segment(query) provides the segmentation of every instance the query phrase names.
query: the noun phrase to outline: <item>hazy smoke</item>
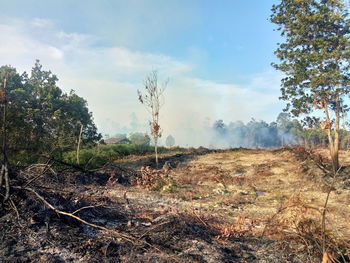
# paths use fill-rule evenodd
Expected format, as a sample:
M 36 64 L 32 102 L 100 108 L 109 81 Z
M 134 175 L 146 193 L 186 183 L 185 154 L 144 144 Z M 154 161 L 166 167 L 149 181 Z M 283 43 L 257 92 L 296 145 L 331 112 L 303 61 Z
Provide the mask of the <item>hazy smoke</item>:
M 186 147 L 196 147 L 203 146 L 203 147 L 219 149 L 244 147 L 245 148 L 270 148 L 296 144 L 296 139 L 293 133 L 287 132 L 279 127 L 275 122 L 269 124 L 263 121 L 257 121 L 253 119 L 246 123 L 239 121 L 232 122 L 225 124 L 222 120 L 212 121 L 207 117 L 203 122 L 198 121 L 191 123 L 191 127 L 185 124 L 170 127 L 165 124 L 163 130 L 163 135 L 159 142 L 161 145 L 165 145 L 165 139 L 170 133 L 175 139 L 175 145 Z M 127 126 L 123 126 L 116 123 L 111 127 L 113 132 L 108 135 L 112 136 L 118 134 L 130 134 L 136 132 L 149 133 L 149 127 L 146 121 L 139 121 L 135 113 L 131 113 L 130 118 L 131 120 Z

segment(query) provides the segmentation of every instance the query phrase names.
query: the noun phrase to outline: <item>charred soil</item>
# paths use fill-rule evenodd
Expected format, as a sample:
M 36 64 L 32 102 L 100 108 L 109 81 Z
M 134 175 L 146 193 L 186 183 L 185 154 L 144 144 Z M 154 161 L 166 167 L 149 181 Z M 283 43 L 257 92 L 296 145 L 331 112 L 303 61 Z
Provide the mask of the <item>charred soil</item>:
M 0 216 L 0 262 L 262 262 L 322 262 L 322 253 L 320 248 L 323 236 L 320 229 L 322 208 L 329 185 L 328 163 L 321 151 L 310 152 L 299 148 L 295 149 L 261 150 L 240 149 L 223 151 L 204 151 L 164 156 L 160 159 L 161 169 L 155 171 L 153 158 L 134 157 L 114 163 L 95 171 L 84 172 L 73 169 L 60 169 L 46 165 L 34 165 L 14 172 L 17 176 L 13 183 L 10 199 L 1 205 Z M 332 193 L 327 211 L 327 231 L 325 236 L 328 250 L 336 262 L 348 262 L 350 231 L 350 210 L 349 206 L 350 194 L 346 155 L 341 155 L 344 166 Z

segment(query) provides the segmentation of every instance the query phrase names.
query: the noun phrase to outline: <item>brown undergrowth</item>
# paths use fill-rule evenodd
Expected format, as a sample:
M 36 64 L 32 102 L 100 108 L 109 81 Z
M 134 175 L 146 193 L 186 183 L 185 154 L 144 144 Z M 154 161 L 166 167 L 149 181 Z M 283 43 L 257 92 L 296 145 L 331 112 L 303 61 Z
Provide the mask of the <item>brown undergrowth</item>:
M 335 223 L 331 220 L 327 220 L 327 227 L 326 232 L 323 231 L 322 224 L 322 208 L 310 206 L 307 201 L 303 199 L 299 194 L 290 199 L 282 202 L 278 210 L 268 221 L 261 235 L 278 241 L 279 247 L 287 253 L 294 253 L 307 252 L 307 258 L 308 262 L 316 262 L 315 259 L 322 258 L 323 252 L 322 246 L 323 242 L 326 244 L 326 250 L 330 261 L 321 261 L 324 262 L 349 262 L 350 254 L 350 238 L 345 238 L 331 225 Z
M 145 161 L 125 165 L 115 164 L 87 173 L 73 169 L 58 169 L 50 163 L 33 166 L 18 172 L 16 184 L 18 188 L 13 188 L 8 202 L 1 205 L 0 216 L 0 231 L 5 234 L 0 237 L 0 261 L 11 262 L 27 262 L 32 258 L 37 258 L 39 262 L 239 262 L 322 262 L 322 241 L 326 239 L 328 256 L 336 262 L 349 262 L 349 231 L 347 203 L 349 192 L 346 188 L 332 192 L 327 209 L 325 238 L 322 232 L 322 209 L 327 192 L 328 175 L 315 162 L 316 158 L 308 150 L 300 148 L 269 151 L 257 150 L 240 150 L 209 153 L 195 156 L 182 155 L 160 159 L 163 169 L 155 170 Z M 31 188 L 50 204 L 51 208 L 33 192 L 20 188 Z M 327 161 L 322 157 L 322 167 L 327 169 Z M 80 221 L 70 215 L 80 217 Z M 122 236 L 131 238 L 123 240 Z

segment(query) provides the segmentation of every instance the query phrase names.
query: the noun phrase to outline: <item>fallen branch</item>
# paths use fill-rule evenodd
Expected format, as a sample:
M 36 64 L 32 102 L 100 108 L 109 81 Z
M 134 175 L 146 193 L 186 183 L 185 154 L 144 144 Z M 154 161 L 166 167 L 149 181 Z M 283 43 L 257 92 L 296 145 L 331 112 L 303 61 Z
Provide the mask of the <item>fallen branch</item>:
M 72 164 L 65 162 L 61 160 L 54 159 L 53 157 L 45 156 L 42 157 L 50 159 L 54 162 L 65 166 L 71 167 L 79 171 L 86 173 L 92 173 L 91 171 L 86 169 L 81 166 L 76 164 Z
M 44 175 L 47 169 L 49 169 L 50 170 L 52 174 L 57 175 L 57 173 L 51 168 L 49 164 L 51 160 L 52 159 L 48 160 L 46 164 L 36 164 L 32 165 L 26 169 L 27 170 L 22 172 L 25 173 L 31 172 L 32 169 L 43 166 L 43 168 L 41 172 L 36 176 L 28 181 L 25 185 L 25 187 L 29 185 L 33 182 L 35 181 Z
M 8 199 L 17 216 L 18 223 L 20 227 L 23 227 L 21 223 L 20 222 L 20 216 L 17 208 L 15 204 L 12 200 L 10 196 L 9 199 Z
M 59 210 L 48 202 L 40 195 L 33 189 L 28 187 L 15 187 L 13 188 L 25 190 L 31 192 L 39 199 L 44 203 L 44 205 L 56 212 L 56 213 L 70 217 L 71 217 L 82 223 L 95 228 L 108 232 L 114 235 L 130 242 L 134 244 L 137 242 L 137 239 L 133 236 L 121 233 L 115 230 L 109 229 L 105 227 L 88 222 L 72 213 L 67 212 Z M 77 212 L 76 210 L 75 213 Z
M 107 232 L 108 233 L 112 234 L 112 235 L 123 239 L 133 244 L 146 245 L 150 247 L 163 254 L 167 255 L 173 259 L 177 262 L 184 262 L 173 255 L 171 255 L 163 251 L 157 247 L 151 244 L 146 241 L 142 240 L 131 235 L 121 233 L 113 229 L 111 229 L 98 225 L 88 222 L 81 218 L 73 214 L 77 213 L 79 209 L 75 211 L 72 213 L 66 212 L 58 209 L 52 205 L 33 189 L 28 187 L 20 187 L 16 186 L 15 189 L 19 189 L 28 191 L 34 194 L 37 198 L 43 202 L 45 206 L 59 214 L 67 216 L 75 219 L 80 222 L 84 224 Z M 84 207 L 79 210 L 85 209 L 90 207 Z

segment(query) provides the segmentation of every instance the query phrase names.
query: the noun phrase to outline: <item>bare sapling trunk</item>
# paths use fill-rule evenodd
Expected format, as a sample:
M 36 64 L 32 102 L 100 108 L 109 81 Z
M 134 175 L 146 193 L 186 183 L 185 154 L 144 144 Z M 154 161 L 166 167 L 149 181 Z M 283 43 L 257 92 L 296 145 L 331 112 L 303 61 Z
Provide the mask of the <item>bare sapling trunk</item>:
M 158 142 L 159 141 L 155 140 L 155 153 L 156 167 L 158 170 Z
M 4 181 L 5 190 L 4 201 L 6 201 L 9 197 L 10 186 L 8 170 L 7 148 L 7 129 L 6 125 L 7 119 L 6 120 L 7 114 L 7 105 L 6 88 L 7 80 L 5 76 L 4 80 L 3 87 L 1 87 L 0 94 L 0 98 L 2 105 L 3 109 L 2 120 L 2 153 L 3 157 L 1 166 L 0 175 L 0 191 L 1 189 Z
M 81 139 L 83 130 L 83 126 L 81 123 L 80 131 L 78 139 L 77 150 L 76 156 L 77 164 L 80 164 L 80 149 Z
M 167 84 L 167 82 L 162 85 L 158 84 L 158 79 L 157 72 L 153 70 L 146 78 L 144 82 L 145 91 L 143 95 L 138 89 L 138 97 L 140 102 L 145 105 L 146 109 L 151 115 L 151 119 L 149 123 L 150 125 L 151 133 L 154 143 L 155 155 L 156 167 L 158 170 L 158 140 L 161 136 L 162 132 L 159 123 L 160 109 L 163 104 L 163 93 Z

